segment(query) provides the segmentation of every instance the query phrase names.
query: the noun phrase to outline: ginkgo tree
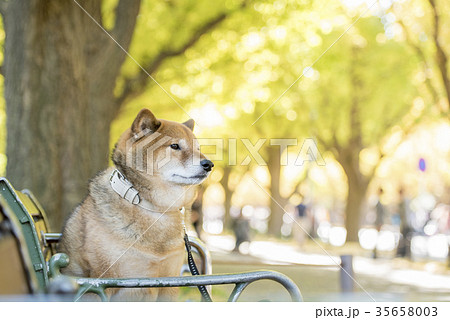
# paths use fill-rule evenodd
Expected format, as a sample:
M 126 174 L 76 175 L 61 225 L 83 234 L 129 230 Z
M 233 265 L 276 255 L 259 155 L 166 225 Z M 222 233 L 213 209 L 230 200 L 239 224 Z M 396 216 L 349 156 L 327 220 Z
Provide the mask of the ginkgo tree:
M 418 56 L 410 50 L 402 37 L 388 34 L 386 25 L 389 7 L 368 7 L 318 1 L 299 4 L 288 1 L 277 1 L 258 4 L 230 19 L 186 54 L 190 61 L 174 59 L 174 77 L 167 77 L 167 85 L 176 79 L 173 93 L 185 100 L 187 106 L 194 109 L 213 104 L 210 112 L 219 112 L 226 120 L 222 125 L 239 138 L 249 138 L 253 145 L 261 138 L 271 139 L 278 138 L 303 140 L 312 137 L 318 142 L 320 151 L 330 151 L 343 168 L 348 184 L 345 214 L 349 240 L 356 240 L 367 190 L 383 157 L 393 150 L 385 147 L 386 138 L 395 131 L 406 131 L 414 125 L 426 110 L 426 102 L 419 98 L 414 76 L 420 66 Z M 281 184 L 280 146 L 267 144 L 258 150 L 265 160 L 271 179 L 269 190 L 272 199 L 269 232 L 279 235 L 287 197 L 280 194 Z M 357 17 L 365 11 L 365 16 Z M 246 21 L 240 25 L 236 21 Z

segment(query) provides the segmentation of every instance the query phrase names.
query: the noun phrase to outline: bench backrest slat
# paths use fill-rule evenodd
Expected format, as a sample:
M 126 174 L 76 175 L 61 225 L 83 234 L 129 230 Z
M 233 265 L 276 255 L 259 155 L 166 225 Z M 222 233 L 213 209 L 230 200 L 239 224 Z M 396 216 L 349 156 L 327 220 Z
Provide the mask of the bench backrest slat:
M 45 215 L 28 195 L 22 192 L 16 191 L 6 178 L 0 178 L 0 197 L 5 204 L 14 214 L 17 219 L 12 219 L 10 223 L 18 224 L 16 227 L 20 230 L 24 240 L 28 252 L 30 265 L 27 266 L 29 273 L 34 274 L 37 280 L 38 287 L 32 289 L 37 292 L 45 292 L 48 285 L 47 265 L 46 258 L 49 259 L 51 254 L 49 250 L 45 250 L 43 242 L 41 239 L 41 232 L 48 233 Z

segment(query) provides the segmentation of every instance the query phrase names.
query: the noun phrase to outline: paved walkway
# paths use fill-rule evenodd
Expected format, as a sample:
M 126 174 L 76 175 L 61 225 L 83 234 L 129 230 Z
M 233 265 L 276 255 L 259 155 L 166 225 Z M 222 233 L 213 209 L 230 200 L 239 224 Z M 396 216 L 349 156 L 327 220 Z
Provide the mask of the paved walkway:
M 231 252 L 234 245 L 234 238 L 230 236 L 211 236 L 206 239 L 208 247 L 211 251 L 212 255 L 214 273 L 238 272 L 262 269 L 270 269 L 286 274 L 299 286 L 306 301 L 382 301 L 450 301 L 450 271 L 446 268 L 444 263 L 433 262 L 423 263 L 417 263 L 402 259 L 379 259 L 375 260 L 361 255 L 361 251 L 356 250 L 353 265 L 355 276 L 355 292 L 350 294 L 342 294 L 340 288 L 340 255 L 344 249 L 339 249 L 329 255 L 312 242 L 303 251 L 291 243 L 272 241 L 253 241 L 244 255 Z M 247 298 L 243 294 L 243 299 L 252 301 L 270 298 L 272 300 L 284 300 L 288 298 L 276 284 L 263 281 L 252 285 L 246 290 Z M 232 291 L 231 287 L 225 289 L 223 293 L 224 299 L 227 292 Z

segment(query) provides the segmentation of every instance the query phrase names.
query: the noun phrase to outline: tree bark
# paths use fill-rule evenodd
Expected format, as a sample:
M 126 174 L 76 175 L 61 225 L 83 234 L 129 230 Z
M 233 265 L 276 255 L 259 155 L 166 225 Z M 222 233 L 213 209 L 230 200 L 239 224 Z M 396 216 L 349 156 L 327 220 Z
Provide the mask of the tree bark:
M 88 180 L 98 171 L 107 167 L 109 150 L 109 129 L 117 107 L 113 103 L 113 91 L 120 67 L 125 58 L 125 53 L 109 45 L 110 39 L 87 15 L 71 1 L 17 0 L 7 2 L 2 11 L 6 36 L 4 72 L 7 119 L 7 176 L 17 189 L 27 188 L 34 192 L 46 210 L 53 230 L 60 230 L 64 218 L 82 198 L 86 192 Z M 116 24 L 122 27 L 121 45 L 126 49 L 130 42 L 140 4 L 138 0 L 128 1 L 126 10 L 122 0 L 117 5 L 129 14 L 126 18 L 117 13 Z M 101 22 L 100 1 L 78 1 L 96 20 Z
M 347 150 L 342 152 L 339 162 L 343 168 L 348 180 L 348 190 L 345 211 L 345 225 L 347 232 L 347 241 L 354 242 L 359 242 L 358 233 L 360 226 L 362 209 L 365 202 L 368 186 L 370 181 L 364 176 L 361 174 L 359 166 L 359 150 Z
M 281 196 L 280 191 L 281 160 L 280 155 L 280 148 L 276 146 L 269 146 L 267 150 L 269 159 L 268 164 L 268 168 L 271 178 L 270 191 L 272 198 L 270 204 L 270 213 L 268 230 L 268 234 L 279 237 L 281 234 L 281 228 L 283 223 L 284 207 L 286 200 Z

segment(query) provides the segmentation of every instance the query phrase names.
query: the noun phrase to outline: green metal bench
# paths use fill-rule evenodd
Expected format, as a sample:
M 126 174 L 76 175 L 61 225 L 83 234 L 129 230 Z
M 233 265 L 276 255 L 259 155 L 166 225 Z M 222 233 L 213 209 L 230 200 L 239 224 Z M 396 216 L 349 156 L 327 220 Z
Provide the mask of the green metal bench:
M 97 294 L 103 302 L 108 300 L 104 290 L 108 288 L 191 287 L 202 285 L 206 286 L 230 284 L 235 284 L 234 288 L 227 301 L 237 301 L 242 292 L 250 283 L 260 280 L 272 280 L 281 284 L 289 293 L 292 301 L 303 301 L 298 287 L 289 278 L 282 274 L 271 271 L 257 271 L 244 273 L 211 275 L 211 262 L 208 250 L 200 240 L 190 237 L 190 241 L 194 251 L 200 258 L 202 275 L 173 277 L 120 279 L 114 278 L 88 278 L 70 277 L 61 274 L 60 270 L 69 264 L 69 257 L 65 254 L 56 252 L 56 246 L 61 234 L 48 232 L 48 224 L 44 210 L 30 191 L 24 190 L 20 192 L 15 190 L 6 178 L 0 178 L 0 294 L 7 294 L 11 295 L 65 293 L 71 295 L 72 300 L 77 301 L 83 294 L 88 292 Z

